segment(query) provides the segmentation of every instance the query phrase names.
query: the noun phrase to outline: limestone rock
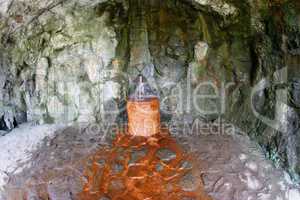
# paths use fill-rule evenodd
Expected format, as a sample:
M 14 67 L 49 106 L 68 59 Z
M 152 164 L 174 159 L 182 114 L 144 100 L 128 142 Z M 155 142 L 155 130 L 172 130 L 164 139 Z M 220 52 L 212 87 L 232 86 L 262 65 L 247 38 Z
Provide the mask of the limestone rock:
M 0 17 L 3 16 L 5 16 L 6 15 L 10 4 L 11 4 L 12 0 L 0 0 Z
M 198 4 L 202 6 L 207 6 L 211 8 L 214 11 L 218 13 L 223 16 L 237 15 L 237 8 L 232 5 L 228 3 L 223 0 L 191 0 L 193 3 Z

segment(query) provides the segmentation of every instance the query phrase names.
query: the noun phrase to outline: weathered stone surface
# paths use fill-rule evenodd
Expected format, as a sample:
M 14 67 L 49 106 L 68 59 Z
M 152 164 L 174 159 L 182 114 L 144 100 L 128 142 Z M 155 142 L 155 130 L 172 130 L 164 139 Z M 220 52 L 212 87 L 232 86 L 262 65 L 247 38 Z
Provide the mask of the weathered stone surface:
M 10 84 L 7 80 L 8 76 L 1 78 L 1 83 L 6 84 L 7 91 L 2 92 L 3 103 L 6 105 L 11 97 L 14 103 L 10 102 L 14 107 L 16 116 L 19 109 L 23 109 L 27 114 L 28 121 L 39 121 L 40 123 L 59 122 L 86 121 L 92 121 L 96 119 L 98 114 L 94 113 L 104 101 L 119 97 L 114 86 L 108 87 L 112 82 L 107 83 L 112 77 L 104 77 L 108 68 L 116 54 L 116 48 L 118 43 L 115 31 L 113 27 L 107 25 L 109 18 L 109 13 L 105 11 L 97 14 L 94 7 L 103 1 L 79 1 L 80 7 L 79 9 L 75 3 L 70 2 L 63 6 L 54 1 L 44 5 L 41 0 L 35 4 L 31 2 L 24 2 L 22 7 L 18 1 L 12 3 L 10 8 L 11 12 L 25 12 L 23 6 L 33 7 L 37 9 L 37 16 L 34 16 L 35 12 L 31 12 L 31 16 L 22 16 L 23 20 L 19 29 L 16 28 L 14 33 L 4 33 L 10 35 L 15 45 L 5 49 L 11 57 L 11 63 L 6 63 L 9 65 L 15 65 L 15 71 L 11 70 L 7 72 L 11 74 L 12 79 L 17 79 L 17 81 Z M 35 20 L 33 21 L 26 21 L 27 17 Z M 51 9 L 51 12 L 43 11 L 43 9 Z M 10 98 L 3 98 L 4 94 Z M 17 86 L 22 83 L 22 88 Z
M 1 15 L 5 15 L 7 13 L 9 6 L 11 2 L 10 0 L 1 0 L 0 3 L 0 13 Z
M 237 10 L 233 5 L 229 5 L 231 4 L 224 2 L 226 1 L 218 0 L 214 1 L 210 0 L 195 0 L 193 1 L 203 6 L 207 6 L 211 7 L 214 11 L 220 14 L 225 16 L 237 14 Z

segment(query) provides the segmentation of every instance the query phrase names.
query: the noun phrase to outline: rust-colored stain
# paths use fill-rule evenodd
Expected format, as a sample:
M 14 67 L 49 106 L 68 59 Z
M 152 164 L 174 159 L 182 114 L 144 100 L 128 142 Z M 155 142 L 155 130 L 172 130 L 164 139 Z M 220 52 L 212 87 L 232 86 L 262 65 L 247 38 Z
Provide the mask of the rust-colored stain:
M 118 134 L 115 139 L 111 148 L 106 148 L 100 150 L 90 157 L 84 173 L 86 180 L 83 190 L 79 195 L 79 199 L 84 200 L 97 200 L 101 199 L 120 200 L 180 200 L 184 199 L 205 200 L 212 200 L 204 192 L 203 184 L 199 173 L 199 169 L 196 169 L 190 154 L 185 154 L 183 150 L 170 135 L 167 130 L 162 130 L 161 133 L 150 138 L 133 136 L 128 134 Z M 187 175 L 192 175 L 194 181 L 184 186 L 183 181 Z M 173 153 L 173 156 L 165 157 L 160 156 L 160 151 L 166 150 Z

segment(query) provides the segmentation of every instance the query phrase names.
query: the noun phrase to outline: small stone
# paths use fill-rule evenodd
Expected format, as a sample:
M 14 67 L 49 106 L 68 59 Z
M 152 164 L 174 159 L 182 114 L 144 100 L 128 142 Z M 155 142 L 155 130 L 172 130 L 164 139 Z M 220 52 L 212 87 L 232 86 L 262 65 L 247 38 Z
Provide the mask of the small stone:
M 246 183 L 249 189 L 254 190 L 259 190 L 262 186 L 261 182 L 249 171 L 245 171 L 244 173 L 240 174 L 239 175 L 240 180 L 245 183 Z
M 249 169 L 255 172 L 258 170 L 258 167 L 256 163 L 252 161 L 248 161 L 250 162 L 247 162 L 245 166 Z
M 247 159 L 247 155 L 244 154 L 240 154 L 239 158 L 242 162 L 243 161 Z

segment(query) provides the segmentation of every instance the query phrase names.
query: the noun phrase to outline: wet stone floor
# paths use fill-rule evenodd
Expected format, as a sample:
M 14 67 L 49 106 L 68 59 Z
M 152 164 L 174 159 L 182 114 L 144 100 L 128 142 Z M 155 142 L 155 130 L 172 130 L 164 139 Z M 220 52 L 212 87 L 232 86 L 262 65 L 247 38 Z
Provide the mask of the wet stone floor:
M 79 199 L 83 200 L 136 199 L 157 200 L 161 199 L 206 200 L 212 199 L 217 200 L 296 200 L 299 196 L 299 190 L 289 179 L 287 175 L 283 170 L 275 168 L 270 161 L 265 158 L 259 147 L 245 136 L 239 135 L 228 136 L 220 135 L 203 135 L 199 134 L 186 136 L 178 134 L 170 136 L 166 133 L 149 140 L 141 139 L 133 140 L 124 135 L 104 137 L 102 133 L 95 133 L 88 128 L 84 129 L 69 127 L 57 133 L 54 138 L 46 138 L 37 150 L 31 153 L 30 161 L 19 165 L 24 169 L 16 174 L 11 174 L 5 189 L 5 200 L 68 200 Z M 151 178 L 145 178 L 151 172 Z

